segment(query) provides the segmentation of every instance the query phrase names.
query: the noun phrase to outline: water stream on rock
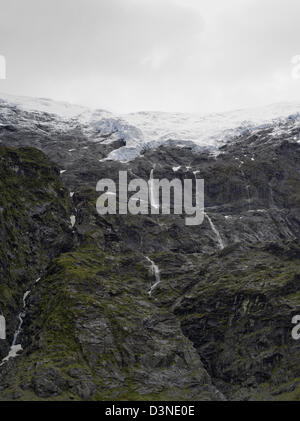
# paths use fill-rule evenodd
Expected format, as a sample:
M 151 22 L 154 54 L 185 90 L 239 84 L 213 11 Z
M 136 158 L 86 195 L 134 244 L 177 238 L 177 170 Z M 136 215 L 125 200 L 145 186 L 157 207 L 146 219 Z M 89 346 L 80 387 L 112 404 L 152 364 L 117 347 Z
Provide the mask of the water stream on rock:
M 214 233 L 217 239 L 219 246 L 221 250 L 225 248 L 225 245 L 221 237 L 220 233 L 207 213 L 205 211 L 205 215 L 208 220 L 212 230 Z
M 218 230 L 209 216 L 205 211 L 204 214 L 208 221 L 211 227 L 211 228 L 215 235 L 217 239 L 219 246 L 221 250 L 225 248 L 225 246 L 224 241 L 223 241 L 219 231 Z M 195 180 L 197 180 L 197 174 L 201 172 L 198 170 L 197 170 L 193 172 Z
M 72 228 L 73 228 L 76 222 L 76 216 L 75 215 L 71 215 L 70 220 Z
M 150 269 L 151 274 L 155 277 L 155 283 L 152 285 L 151 286 L 148 292 L 149 296 L 151 296 L 154 289 L 159 285 L 161 281 L 160 276 L 160 272 L 159 268 L 150 258 L 146 256 L 146 258 L 149 262 L 151 264 Z
M 4 365 L 10 358 L 14 358 L 18 356 L 19 355 L 18 353 L 23 350 L 22 345 L 17 343 L 18 338 L 22 330 L 22 327 L 24 319 L 26 315 L 26 310 L 25 312 L 26 304 L 26 300 L 29 295 L 31 291 L 29 290 L 24 293 L 23 298 L 23 308 L 21 312 L 20 312 L 18 316 L 19 322 L 17 329 L 14 334 L 13 341 L 8 354 L 5 358 L 3 358 L 1 364 L 0 362 L 0 366 Z M 33 283 L 35 284 L 39 282 L 40 278 L 39 278 Z

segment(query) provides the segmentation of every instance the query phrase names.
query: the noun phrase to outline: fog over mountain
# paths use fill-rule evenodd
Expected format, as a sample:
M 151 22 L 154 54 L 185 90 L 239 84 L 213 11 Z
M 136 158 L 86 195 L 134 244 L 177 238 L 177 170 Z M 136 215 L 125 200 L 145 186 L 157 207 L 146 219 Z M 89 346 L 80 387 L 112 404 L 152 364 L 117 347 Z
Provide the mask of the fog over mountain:
M 17 0 L 0 0 L 0 53 L 7 58 L 7 81 L 0 80 L 0 92 L 37 97 L 46 97 L 85 105 L 94 108 L 103 108 L 123 113 L 148 110 L 203 113 L 220 112 L 243 108 L 256 107 L 273 103 L 299 100 L 300 82 L 292 78 L 292 58 L 300 54 L 298 17 L 300 13 L 299 0 L 227 0 L 103 0 L 56 0 L 50 1 L 28 0 L 21 2 Z

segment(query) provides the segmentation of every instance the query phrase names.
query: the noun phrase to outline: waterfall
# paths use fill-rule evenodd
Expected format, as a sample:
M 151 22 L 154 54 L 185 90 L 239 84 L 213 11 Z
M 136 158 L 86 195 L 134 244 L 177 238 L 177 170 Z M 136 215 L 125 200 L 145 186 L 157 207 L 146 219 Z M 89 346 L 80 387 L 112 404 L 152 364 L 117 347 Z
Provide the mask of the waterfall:
M 72 228 L 73 228 L 76 222 L 76 216 L 75 215 L 71 215 L 70 220 Z
M 211 228 L 215 235 L 217 239 L 219 246 L 221 250 L 225 248 L 225 245 L 221 237 L 220 233 L 209 216 L 205 211 L 204 214 L 208 220 Z M 197 180 L 197 174 L 201 172 L 198 170 L 197 170 L 193 172 L 195 180 Z
M 151 285 L 149 290 L 148 292 L 149 296 L 151 296 L 154 289 L 158 286 L 161 281 L 160 276 L 160 271 L 158 267 L 150 258 L 146 256 L 146 258 L 149 262 L 151 264 L 150 269 L 150 271 L 151 275 L 155 277 L 155 283 Z
M 12 347 L 15 346 L 19 335 L 21 332 L 22 328 L 23 320 L 25 316 L 25 312 L 20 312 L 18 316 L 19 322 L 17 330 L 15 331 L 13 340 Z
M 208 220 L 212 230 L 214 233 L 217 239 L 219 246 L 221 250 L 225 248 L 225 245 L 218 230 L 207 213 L 205 211 L 205 216 L 206 216 Z
M 23 307 L 22 311 L 21 311 L 18 316 L 19 322 L 16 332 L 15 330 L 13 341 L 8 354 L 2 361 L 0 365 L 1 366 L 7 362 L 10 358 L 14 358 L 19 355 L 18 354 L 19 352 L 23 350 L 21 344 L 17 344 L 17 341 L 18 337 L 22 330 L 23 321 L 25 317 L 26 313 L 25 311 L 26 305 L 26 300 L 29 295 L 31 291 L 26 291 L 24 295 L 23 296 Z M 35 282 L 35 283 L 39 281 L 39 279 Z
M 160 207 L 155 203 L 154 186 L 154 179 L 153 177 L 154 169 L 155 168 L 151 169 L 150 176 L 148 183 L 149 187 L 149 192 L 150 198 L 149 196 L 150 202 L 151 207 L 158 208 Z
M 26 291 L 24 295 L 23 296 L 23 309 L 19 314 L 18 316 L 19 320 L 19 324 L 17 329 L 14 335 L 12 346 L 15 346 L 17 341 L 18 337 L 22 330 L 23 321 L 25 317 L 26 313 L 24 310 L 25 310 L 26 304 L 26 300 L 29 295 L 31 291 Z
M 23 297 L 23 306 L 25 309 L 26 304 L 26 300 L 31 291 L 29 290 L 30 291 L 26 291 Z
M 3 357 L 1 364 L 0 362 L 0 367 L 6 363 L 10 358 L 14 358 L 17 357 L 19 352 L 23 350 L 22 346 L 20 345 L 12 345 L 8 354 L 4 359 Z

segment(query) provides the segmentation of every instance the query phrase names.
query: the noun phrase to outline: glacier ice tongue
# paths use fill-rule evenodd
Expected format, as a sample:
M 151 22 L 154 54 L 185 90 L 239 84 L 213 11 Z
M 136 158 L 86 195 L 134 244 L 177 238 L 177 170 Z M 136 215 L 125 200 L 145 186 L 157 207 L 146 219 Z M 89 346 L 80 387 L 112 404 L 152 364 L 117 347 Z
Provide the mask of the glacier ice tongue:
M 107 157 L 101 160 L 115 160 L 126 162 L 133 160 L 140 155 L 147 149 L 152 149 L 163 144 L 175 145 L 179 147 L 192 146 L 209 151 L 213 154 L 219 154 L 219 148 L 238 136 L 264 128 L 272 128 L 272 136 L 276 138 L 282 135 L 283 128 L 281 124 L 289 121 L 300 127 L 300 103 L 287 102 L 249 109 L 242 109 L 228 112 L 204 114 L 194 113 L 161 112 L 149 111 L 120 114 L 101 109 L 91 109 L 87 107 L 41 98 L 18 97 L 10 95 L 0 94 L 0 104 L 1 110 L 0 125 L 9 119 L 9 114 L 18 109 L 30 113 L 21 120 L 22 125 L 31 125 L 36 123 L 36 130 L 43 130 L 43 125 L 39 117 L 41 113 L 48 116 L 45 127 L 50 124 L 58 133 L 79 127 L 91 143 L 100 142 L 110 143 L 116 141 L 123 141 L 123 146 L 110 152 Z M 72 147 L 69 151 L 75 151 Z

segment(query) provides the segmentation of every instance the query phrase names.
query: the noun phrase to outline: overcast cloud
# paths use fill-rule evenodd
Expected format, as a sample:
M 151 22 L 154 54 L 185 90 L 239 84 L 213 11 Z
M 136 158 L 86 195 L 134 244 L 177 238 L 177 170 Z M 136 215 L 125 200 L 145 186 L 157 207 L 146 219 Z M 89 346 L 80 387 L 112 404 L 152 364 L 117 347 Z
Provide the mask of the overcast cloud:
M 123 112 L 149 110 L 211 112 L 266 104 L 274 102 L 298 100 L 300 93 L 300 79 L 293 79 L 291 58 L 300 53 L 300 0 L 50 0 L 0 0 L 0 54 L 5 56 L 7 61 L 7 80 L 0 80 L 0 92 L 22 95 L 45 97 Z

